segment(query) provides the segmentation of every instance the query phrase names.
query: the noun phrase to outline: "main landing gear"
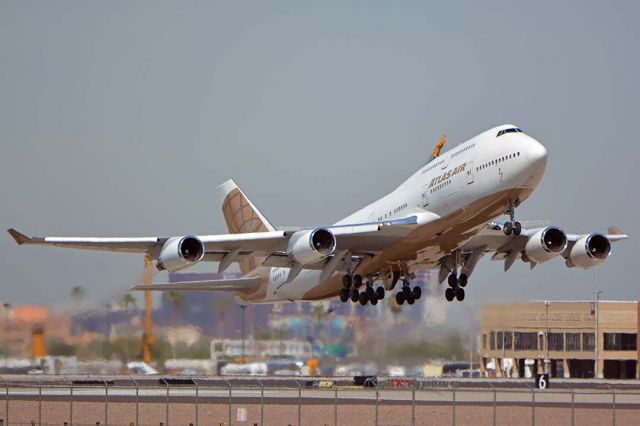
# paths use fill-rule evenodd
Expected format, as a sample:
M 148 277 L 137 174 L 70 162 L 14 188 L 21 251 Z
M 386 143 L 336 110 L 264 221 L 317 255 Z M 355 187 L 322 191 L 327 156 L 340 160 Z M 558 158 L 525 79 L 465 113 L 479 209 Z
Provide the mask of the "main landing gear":
M 445 291 L 445 296 L 446 300 L 450 302 L 454 300 L 454 298 L 459 301 L 463 301 L 465 297 L 465 292 L 464 288 L 467 284 L 467 277 L 465 273 L 461 274 L 457 277 L 455 271 L 448 276 L 448 283 L 449 287 Z
M 520 222 L 515 221 L 515 203 L 509 200 L 509 204 L 506 212 L 510 217 L 510 221 L 505 222 L 503 227 L 503 231 L 505 235 L 520 235 L 522 230 L 522 226 Z
M 348 274 L 343 277 L 343 287 L 340 293 L 340 300 L 345 304 L 349 299 L 354 303 L 359 303 L 364 306 L 368 303 L 372 305 L 377 305 L 378 301 L 384 299 L 385 295 L 385 290 L 383 286 L 379 286 L 374 289 L 373 285 L 373 281 L 370 277 L 365 283 L 365 287 L 361 292 L 359 289 L 363 283 L 363 279 L 361 275 L 352 275 Z
M 409 305 L 413 305 L 416 300 L 420 299 L 422 291 L 419 286 L 410 287 L 410 280 L 406 277 L 402 280 L 403 284 L 401 290 L 396 294 L 395 298 L 398 305 L 402 305 L 406 301 Z

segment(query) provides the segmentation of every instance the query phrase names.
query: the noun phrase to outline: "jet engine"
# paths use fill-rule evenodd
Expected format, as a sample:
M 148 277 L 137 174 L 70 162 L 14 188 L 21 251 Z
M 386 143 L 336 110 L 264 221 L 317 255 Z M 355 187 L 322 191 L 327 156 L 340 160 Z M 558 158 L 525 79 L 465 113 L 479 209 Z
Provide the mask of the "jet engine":
M 194 236 L 185 236 L 183 237 L 174 237 L 167 240 L 161 249 L 156 266 L 158 270 L 166 270 L 172 272 L 180 270 L 192 265 L 201 260 L 205 252 L 205 248 L 201 240 Z
M 567 237 L 563 230 L 555 226 L 551 226 L 539 230 L 532 235 L 527 242 L 525 248 L 525 255 L 528 260 L 538 263 L 545 262 L 562 253 L 567 248 Z
M 300 231 L 295 232 L 290 239 L 287 250 L 287 254 L 296 262 L 302 265 L 307 265 L 317 262 L 330 255 L 334 252 L 336 245 L 336 240 L 334 234 L 329 230 L 322 228 L 317 228 L 312 230 Z
M 569 267 L 577 267 L 586 269 L 596 265 L 604 261 L 609 255 L 611 251 L 611 243 L 607 237 L 599 233 L 596 233 L 583 236 L 574 244 L 566 261 L 566 265 Z

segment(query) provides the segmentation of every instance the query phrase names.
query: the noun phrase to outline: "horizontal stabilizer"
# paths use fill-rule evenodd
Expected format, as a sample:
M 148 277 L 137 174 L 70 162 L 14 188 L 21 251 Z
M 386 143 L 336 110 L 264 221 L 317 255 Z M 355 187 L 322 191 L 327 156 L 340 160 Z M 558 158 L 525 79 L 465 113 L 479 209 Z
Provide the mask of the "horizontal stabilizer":
M 31 239 L 27 236 L 21 233 L 15 229 L 11 228 L 7 230 L 10 235 L 11 235 L 18 245 L 21 245 L 30 240 Z
M 141 284 L 133 286 L 130 290 L 141 291 L 149 290 L 154 291 L 198 291 L 202 292 L 221 291 L 226 291 L 230 292 L 247 290 L 257 286 L 261 278 L 256 277 L 252 278 L 224 279 L 218 280 L 192 281 L 162 284 Z

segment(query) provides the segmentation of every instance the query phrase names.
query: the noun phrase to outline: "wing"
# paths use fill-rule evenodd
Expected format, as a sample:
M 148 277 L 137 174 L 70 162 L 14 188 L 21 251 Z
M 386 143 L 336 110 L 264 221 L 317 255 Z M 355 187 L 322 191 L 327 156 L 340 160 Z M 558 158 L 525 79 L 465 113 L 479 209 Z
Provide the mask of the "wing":
M 261 280 L 257 277 L 253 278 L 226 279 L 199 281 L 184 282 L 161 284 L 154 284 L 150 285 L 146 284 L 132 286 L 130 290 L 139 291 L 201 291 L 205 292 L 218 291 L 224 292 L 231 291 L 239 292 L 237 291 L 249 290 L 256 287 Z
M 258 256 L 266 258 L 262 264 L 266 266 L 293 266 L 294 263 L 288 253 L 289 243 L 295 234 L 312 230 L 318 228 L 303 228 L 290 230 L 214 235 L 201 235 L 195 236 L 202 244 L 204 252 L 200 260 L 220 262 L 220 271 L 224 271 L 230 264 L 244 260 L 249 256 Z M 345 224 L 322 227 L 332 233 L 336 242 L 334 254 L 325 257 L 317 262 L 303 265 L 308 269 L 323 269 L 336 255 L 351 256 L 351 261 L 360 261 L 362 257 L 372 255 L 405 237 L 417 227 L 439 217 L 433 213 L 419 213 L 403 218 L 380 222 Z M 157 260 L 168 241 L 178 237 L 30 237 L 12 228 L 7 231 L 19 245 L 46 245 L 78 249 L 118 252 L 145 253 Z
M 492 260 L 504 260 L 504 270 L 508 270 L 518 258 L 530 263 L 532 268 L 538 263 L 549 260 L 554 256 L 549 254 L 537 260 L 527 255 L 527 242 L 542 231 L 549 228 L 533 228 L 529 229 L 523 228 L 520 235 L 506 235 L 503 231 L 504 223 L 494 221 L 489 223 L 463 246 L 462 250 L 467 257 L 474 253 L 481 251 L 480 255 L 487 253 L 493 253 Z M 608 242 L 616 242 L 630 237 L 615 227 L 610 227 L 607 234 L 565 234 L 560 230 L 566 237 L 566 244 L 554 254 L 563 257 L 567 262 L 567 266 L 579 266 L 571 264 L 572 251 L 577 242 L 595 235 L 605 237 Z M 590 267 L 603 260 L 609 255 L 608 249 L 599 261 L 593 261 L 591 265 L 580 267 Z

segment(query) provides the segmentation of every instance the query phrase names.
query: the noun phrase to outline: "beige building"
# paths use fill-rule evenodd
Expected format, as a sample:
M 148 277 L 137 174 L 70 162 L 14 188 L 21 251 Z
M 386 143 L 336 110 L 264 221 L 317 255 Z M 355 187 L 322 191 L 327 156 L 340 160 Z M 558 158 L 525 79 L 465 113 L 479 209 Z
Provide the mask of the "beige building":
M 611 301 L 560 302 L 552 301 L 542 302 L 487 304 L 481 309 L 480 340 L 481 369 L 499 377 L 527 377 L 547 370 L 552 377 L 579 378 L 640 378 L 638 362 L 640 358 L 638 346 L 640 303 L 636 301 L 621 302 Z

